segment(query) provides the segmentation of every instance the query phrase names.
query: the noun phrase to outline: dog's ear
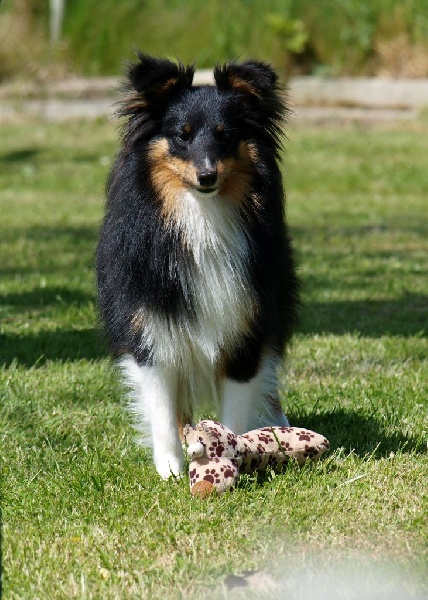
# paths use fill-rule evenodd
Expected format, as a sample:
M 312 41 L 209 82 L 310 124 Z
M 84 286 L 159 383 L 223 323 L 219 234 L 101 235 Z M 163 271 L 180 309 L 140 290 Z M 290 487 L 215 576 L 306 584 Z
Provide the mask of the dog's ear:
M 257 139 L 266 139 L 266 145 L 271 145 L 277 156 L 281 145 L 284 121 L 288 111 L 285 104 L 285 99 L 282 87 L 279 83 L 277 74 L 269 64 L 256 61 L 247 61 L 242 63 L 230 62 L 215 68 L 214 73 L 215 82 L 219 91 L 231 92 L 235 94 L 242 104 L 242 114 L 244 118 L 249 132 L 253 129 L 257 131 Z
M 185 89 L 191 87 L 195 68 L 192 66 L 185 67 L 181 62 L 177 64 L 167 59 L 162 59 L 149 56 L 139 52 L 137 54 L 139 61 L 130 65 L 128 71 L 128 79 L 133 91 L 137 93 L 146 106 L 151 105 L 158 108 L 165 106 L 176 94 Z
M 228 90 L 237 92 L 247 99 L 262 99 L 269 96 L 277 90 L 277 75 L 270 65 L 266 63 L 257 61 L 248 61 L 241 63 L 230 62 L 220 66 L 218 64 L 214 70 L 214 78 L 218 89 L 224 91 Z

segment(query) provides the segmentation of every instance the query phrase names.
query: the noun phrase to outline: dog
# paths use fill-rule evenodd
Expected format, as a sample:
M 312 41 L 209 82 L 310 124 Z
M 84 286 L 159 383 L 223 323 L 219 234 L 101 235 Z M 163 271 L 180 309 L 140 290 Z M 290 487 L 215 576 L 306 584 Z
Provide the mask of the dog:
M 164 479 L 183 470 L 182 427 L 192 421 L 195 409 L 202 410 L 206 401 L 218 401 L 221 421 L 238 435 L 262 425 L 289 425 L 281 407 L 278 389 L 278 370 L 296 324 L 299 292 L 292 247 L 284 215 L 284 193 L 279 165 L 284 119 L 287 112 L 277 74 L 269 64 L 257 61 L 229 62 L 214 68 L 214 85 L 193 86 L 194 67 L 138 53 L 138 61 L 128 67 L 126 92 L 118 112 L 124 119 L 121 146 L 107 181 L 107 201 L 96 254 L 96 266 L 99 310 L 109 348 L 119 365 L 130 391 L 132 409 L 146 441 L 151 440 L 155 468 Z

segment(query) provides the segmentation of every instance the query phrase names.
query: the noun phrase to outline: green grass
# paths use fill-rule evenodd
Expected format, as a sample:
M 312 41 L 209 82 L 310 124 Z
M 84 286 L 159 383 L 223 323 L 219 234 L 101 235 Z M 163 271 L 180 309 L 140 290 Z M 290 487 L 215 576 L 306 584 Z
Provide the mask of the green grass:
M 404 36 L 408 49 L 420 44 L 425 53 L 428 28 L 426 0 L 408 0 L 404 4 L 395 0 L 379 0 L 369 3 L 364 0 L 323 0 L 316 2 L 309 0 L 271 0 L 268 4 L 261 0 L 228 0 L 227 4 L 221 0 L 206 2 L 202 0 L 168 0 L 163 2 L 147 0 L 143 3 L 134 0 L 118 3 L 109 0 L 101 4 L 94 0 L 77 0 L 68 4 L 64 24 L 65 42 L 75 67 L 86 73 L 118 73 L 124 56 L 129 56 L 133 44 L 147 52 L 177 57 L 190 62 L 196 61 L 199 67 L 212 67 L 217 61 L 226 60 L 233 56 L 247 56 L 272 61 L 278 69 L 300 68 L 304 71 L 338 74 L 373 74 L 387 60 L 378 45 L 381 41 L 392 47 L 397 37 Z M 292 26 L 299 23 L 306 39 L 300 47 Z M 295 44 L 299 52 L 295 54 L 288 52 Z M 109 12 L 115 15 L 114 19 L 104 18 Z M 406 60 L 401 47 L 401 61 Z
M 152 53 L 197 63 L 198 67 L 212 67 L 216 62 L 236 57 L 250 57 L 267 60 L 288 75 L 292 72 L 334 75 L 378 74 L 396 77 L 428 77 L 427 41 L 428 37 L 428 16 L 426 0 L 378 0 L 370 2 L 366 0 L 280 0 L 209 0 L 143 0 L 103 0 L 74 0 L 66 3 L 62 39 L 56 46 L 49 45 L 49 4 L 40 0 L 4 0 L 0 17 L 0 79 L 14 77 L 17 73 L 38 74 L 43 81 L 47 72 L 56 73 L 72 71 L 88 75 L 116 75 L 123 70 L 124 59 L 134 59 L 133 46 Z
M 326 459 L 298 470 L 292 463 L 282 474 L 242 478 L 236 492 L 204 501 L 190 498 L 187 481 L 160 482 L 147 453 L 136 445 L 134 433 L 123 407 L 125 401 L 99 336 L 94 301 L 93 253 L 103 205 L 103 189 L 110 157 L 114 154 L 116 133 L 110 122 L 56 124 L 23 124 L 3 126 L 0 154 L 0 250 L 1 260 L 0 415 L 4 590 L 6 598 L 119 598 L 212 597 L 226 576 L 257 568 L 287 577 L 284 589 L 294 599 L 291 583 L 316 568 L 326 573 L 342 560 L 351 571 L 366 565 L 356 588 L 363 586 L 368 566 L 393 569 L 388 581 L 406 586 L 406 598 L 427 590 L 427 476 L 428 318 L 427 123 L 389 128 L 290 127 L 285 164 L 289 213 L 304 287 L 305 306 L 285 374 L 283 400 L 292 422 L 325 433 L 333 447 Z M 334 578 L 329 587 L 334 598 Z

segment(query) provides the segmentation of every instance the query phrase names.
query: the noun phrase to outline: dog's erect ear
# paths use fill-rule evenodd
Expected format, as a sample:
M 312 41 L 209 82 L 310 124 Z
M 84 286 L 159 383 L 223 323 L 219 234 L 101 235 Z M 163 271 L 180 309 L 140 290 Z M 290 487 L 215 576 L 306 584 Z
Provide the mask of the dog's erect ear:
M 241 102 L 243 109 L 241 113 L 245 120 L 248 134 L 253 130 L 257 130 L 257 140 L 265 139 L 266 145 L 270 145 L 278 157 L 281 144 L 284 121 L 287 114 L 282 86 L 278 83 L 278 76 L 269 64 L 256 61 L 248 61 L 241 63 L 228 62 L 224 65 L 215 67 L 214 76 L 218 91 L 234 93 Z
M 231 62 L 221 66 L 217 66 L 214 70 L 214 79 L 219 90 L 230 90 L 238 92 L 248 99 L 262 99 L 276 91 L 278 78 L 275 72 L 269 64 L 263 62 L 253 61 L 248 61 L 241 63 L 235 63 Z
M 168 102 L 174 95 L 187 88 L 191 87 L 195 68 L 191 66 L 186 67 L 180 63 L 177 64 L 167 59 L 161 59 L 149 56 L 139 52 L 138 53 L 139 62 L 130 65 L 128 72 L 128 78 L 132 88 L 136 92 L 145 100 L 147 104 L 154 104 L 160 107 Z

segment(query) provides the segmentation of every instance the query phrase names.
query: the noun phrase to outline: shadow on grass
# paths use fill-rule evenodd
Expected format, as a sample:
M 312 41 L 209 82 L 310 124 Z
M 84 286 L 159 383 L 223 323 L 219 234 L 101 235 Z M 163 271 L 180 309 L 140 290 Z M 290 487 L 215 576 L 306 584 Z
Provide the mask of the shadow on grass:
M 428 336 L 428 296 L 408 293 L 398 300 L 384 301 L 375 300 L 357 301 L 308 302 L 301 311 L 301 323 L 299 328 L 300 332 L 307 334 L 318 334 L 327 333 L 337 335 L 357 332 L 364 336 L 375 337 L 386 335 L 412 336 L 417 335 Z
M 42 330 L 42 321 L 60 321 L 65 318 L 69 323 L 71 318 L 66 316 L 69 310 L 74 310 L 78 316 L 80 308 L 85 312 L 84 318 L 93 311 L 94 296 L 79 289 L 74 289 L 61 286 L 45 287 L 37 287 L 31 290 L 19 293 L 15 292 L 0 295 L 0 316 L 4 324 L 13 323 L 16 318 L 22 324 L 17 332 L 8 332 L 6 327 L 0 335 L 0 364 L 10 365 L 13 361 L 28 367 L 44 364 L 48 360 L 63 360 L 98 359 L 106 355 L 105 346 L 98 328 L 94 327 L 82 327 L 78 329 L 64 328 Z M 32 330 L 33 324 L 37 327 L 37 332 Z
M 22 230 L 18 229 L 12 230 L 7 234 L 13 239 L 14 235 L 20 235 L 26 239 L 36 242 L 56 242 L 62 246 L 64 242 L 69 244 L 71 249 L 75 248 L 76 243 L 81 244 L 86 242 L 95 243 L 97 236 L 97 226 L 71 225 L 64 225 L 56 224 L 51 226 L 34 225 L 30 227 L 26 227 Z
M 13 322 L 18 318 L 25 323 L 28 318 L 28 324 L 23 324 L 18 332 L 5 332 L 0 335 L 0 364 L 8 365 L 15 361 L 20 364 L 30 367 L 43 364 L 48 360 L 65 360 L 96 359 L 105 356 L 104 346 L 101 337 L 96 328 L 41 330 L 41 321 L 57 320 L 64 317 L 71 308 L 78 312 L 81 307 L 87 312 L 92 310 L 92 305 L 95 300 L 94 296 L 79 289 L 75 289 L 62 286 L 52 287 L 37 287 L 29 291 L 8 293 L 0 296 L 0 313 L 3 323 Z M 36 324 L 37 332 L 32 331 L 32 324 Z
M 28 291 L 17 293 L 9 293 L 0 295 L 0 302 L 2 306 L 7 307 L 7 311 L 37 310 L 41 308 L 46 308 L 62 304 L 68 307 L 72 305 L 77 306 L 85 304 L 94 299 L 92 296 L 80 290 L 67 288 L 62 286 L 55 286 L 53 287 L 38 287 Z
M 95 244 L 97 237 L 97 226 L 77 226 L 56 224 L 52 226 L 37 225 L 20 227 L 12 227 L 2 231 L 2 241 L 13 244 L 19 239 L 23 239 L 34 242 L 44 244 L 53 242 L 57 244 L 56 248 L 62 247 L 63 249 L 68 245 L 71 252 L 78 245 L 79 247 L 87 243 Z
M 0 153 L 0 164 L 12 166 L 22 166 L 30 162 L 37 164 L 49 162 L 50 167 L 54 164 L 61 164 L 65 162 L 80 163 L 99 163 L 100 157 L 99 153 L 95 152 L 88 152 L 84 153 L 78 150 L 74 151 L 68 147 L 65 154 L 61 154 L 55 153 L 55 148 L 48 146 L 41 146 L 39 147 L 22 148 L 4 153 Z M 49 153 L 51 156 L 47 157 L 45 153 Z
M 379 337 L 385 335 L 411 336 L 416 335 L 426 337 L 428 333 L 428 297 L 408 294 L 401 301 L 370 301 L 354 302 L 350 301 L 326 303 L 316 302 L 309 303 L 302 312 L 300 331 L 306 334 L 329 334 L 340 335 L 357 332 L 366 337 Z M 42 364 L 47 360 L 66 360 L 97 359 L 107 354 L 100 334 L 96 328 L 88 328 L 76 330 L 63 329 L 33 333 L 29 328 L 20 334 L 0 334 L 0 364 L 9 364 L 15 360 L 24 365 Z M 21 313 L 30 312 L 29 321 L 37 319 L 37 312 L 43 313 L 43 318 L 49 318 L 50 311 L 55 311 L 57 318 L 59 310 L 62 315 L 73 307 L 78 307 L 94 300 L 92 296 L 81 291 L 60 287 L 38 288 L 27 292 L 6 294 L 2 298 L 3 312 L 10 322 Z
M 16 150 L 5 153 L 0 155 L 0 163 L 4 163 L 6 165 L 10 164 L 26 162 L 30 160 L 35 159 L 40 153 L 40 148 L 23 148 L 25 149 Z
M 426 337 L 428 333 L 428 295 L 406 293 L 394 300 L 334 301 L 310 301 L 302 308 L 300 330 L 303 334 L 329 334 L 340 335 L 357 332 L 366 337 L 378 337 L 386 335 L 409 336 L 419 335 Z M 54 331 L 41 331 L 38 323 L 38 333 L 33 333 L 30 328 L 17 335 L 7 333 L 0 337 L 0 364 L 10 364 L 14 359 L 28 367 L 48 360 L 60 360 L 97 359 L 106 355 L 105 347 L 96 328 L 70 329 L 58 329 Z M 36 270 L 41 273 L 62 273 L 67 269 L 69 273 L 79 274 L 82 267 L 92 267 L 96 238 L 96 226 L 52 226 L 34 225 L 36 226 L 8 229 L 2 232 L 3 241 L 13 244 L 18 238 L 29 240 L 43 250 Z M 5 307 L 2 312 L 7 321 L 11 321 L 21 313 L 31 312 L 32 321 L 37 320 L 37 312 L 43 313 L 43 318 L 49 319 L 51 310 L 58 311 L 63 315 L 72 308 L 92 301 L 93 297 L 78 289 L 64 287 L 35 288 L 21 293 L 13 292 L 2 297 Z M 37 154 L 37 150 L 29 149 L 2 155 L 0 162 L 19 162 Z M 8 275 L 34 273 L 34 265 L 25 263 L 21 266 L 0 268 L 0 274 Z M 322 291 L 324 281 L 313 276 L 307 283 L 307 287 L 314 291 Z M 342 285 L 332 268 L 330 276 L 333 284 Z M 64 266 L 64 251 L 69 252 L 67 267 Z M 373 274 L 378 278 L 382 275 L 377 271 Z
M 0 234 L 3 243 L 10 249 L 8 253 L 10 257 L 0 265 L 0 276 L 11 277 L 15 275 L 24 275 L 37 273 L 45 275 L 61 274 L 66 277 L 79 272 L 83 268 L 89 269 L 93 268 L 98 228 L 94 226 L 71 226 L 56 224 L 52 226 L 45 226 L 37 225 L 23 228 L 15 227 L 2 230 Z M 15 248 L 16 258 L 11 251 Z M 24 257 L 32 257 L 28 260 Z
M 102 358 L 107 355 L 102 336 L 96 328 L 85 328 L 87 329 L 71 330 L 43 331 L 36 334 L 29 333 L 24 335 L 4 334 L 0 335 L 0 364 L 9 365 L 14 362 L 27 367 L 40 366 L 49 361 L 74 361 L 83 359 L 94 360 Z
M 370 455 L 377 459 L 389 456 L 391 452 L 396 453 L 402 451 L 409 452 L 426 453 L 426 441 L 412 436 L 408 436 L 401 433 L 387 431 L 383 425 L 383 420 L 378 419 L 376 413 L 369 416 L 347 409 L 335 408 L 335 409 L 317 414 L 308 414 L 304 413 L 296 414 L 288 413 L 291 425 L 303 426 L 323 434 L 329 439 L 332 451 L 339 448 L 344 448 L 346 453 L 353 452 L 358 456 L 362 458 Z M 400 417 L 390 414 L 385 422 L 389 424 L 398 422 Z M 379 414 L 384 410 L 380 407 Z

